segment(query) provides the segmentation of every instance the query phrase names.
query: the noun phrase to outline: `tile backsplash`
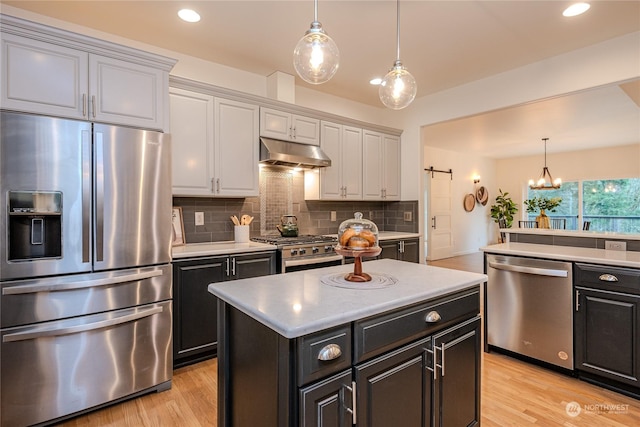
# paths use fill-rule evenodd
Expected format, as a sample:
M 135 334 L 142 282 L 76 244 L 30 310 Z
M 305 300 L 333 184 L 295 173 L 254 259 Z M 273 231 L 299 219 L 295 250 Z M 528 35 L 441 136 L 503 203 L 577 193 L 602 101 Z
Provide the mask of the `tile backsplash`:
M 173 205 L 182 207 L 186 242 L 191 243 L 223 241 L 233 240 L 233 224 L 230 219 L 231 214 L 240 217 L 244 213 L 255 217 L 250 227 L 250 236 L 280 234 L 276 228 L 282 215 L 296 215 L 300 234 L 335 234 L 341 222 L 353 217 L 354 212 L 362 212 L 364 217 L 375 222 L 380 231 L 418 232 L 418 201 L 385 202 L 379 201 L 304 201 L 304 177 L 302 173 L 292 173 L 275 170 L 260 170 L 260 197 L 229 198 L 173 197 Z M 195 212 L 204 212 L 204 225 L 195 226 Z M 405 220 L 405 212 L 411 212 L 411 220 Z M 336 212 L 336 221 L 331 221 L 331 211 Z

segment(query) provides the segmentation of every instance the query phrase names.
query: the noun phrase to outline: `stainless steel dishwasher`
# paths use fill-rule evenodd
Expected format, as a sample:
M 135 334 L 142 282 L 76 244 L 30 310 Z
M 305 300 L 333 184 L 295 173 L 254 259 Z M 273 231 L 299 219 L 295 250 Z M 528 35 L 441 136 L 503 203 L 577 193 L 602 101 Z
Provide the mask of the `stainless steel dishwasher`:
M 572 303 L 572 264 L 568 262 L 553 261 L 511 256 L 486 255 L 488 281 L 487 285 L 486 302 L 487 344 L 568 369 L 573 369 L 574 365 Z

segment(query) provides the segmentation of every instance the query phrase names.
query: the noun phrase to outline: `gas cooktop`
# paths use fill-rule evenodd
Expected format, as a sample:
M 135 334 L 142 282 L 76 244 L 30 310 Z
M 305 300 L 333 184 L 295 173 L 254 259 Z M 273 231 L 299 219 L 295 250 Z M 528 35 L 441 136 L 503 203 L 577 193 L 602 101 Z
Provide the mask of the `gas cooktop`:
M 337 238 L 335 237 L 320 235 L 300 235 L 296 237 L 284 237 L 276 235 L 263 235 L 265 236 L 254 237 L 250 239 L 253 241 L 263 243 L 273 244 L 281 246 L 306 244 L 321 243 L 337 243 Z

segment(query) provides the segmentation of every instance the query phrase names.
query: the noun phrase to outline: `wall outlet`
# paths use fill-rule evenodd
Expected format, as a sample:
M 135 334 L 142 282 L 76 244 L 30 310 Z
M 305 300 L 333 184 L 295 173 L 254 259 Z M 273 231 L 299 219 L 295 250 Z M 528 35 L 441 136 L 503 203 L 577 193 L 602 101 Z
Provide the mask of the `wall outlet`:
M 336 211 L 331 211 L 330 215 L 330 219 L 333 223 L 334 222 L 337 220 Z
M 404 214 L 404 221 L 412 221 L 412 212 L 410 211 L 405 211 Z
M 204 225 L 204 212 L 195 212 L 195 226 Z
M 607 250 L 626 251 L 626 242 L 616 241 L 605 241 L 605 250 Z

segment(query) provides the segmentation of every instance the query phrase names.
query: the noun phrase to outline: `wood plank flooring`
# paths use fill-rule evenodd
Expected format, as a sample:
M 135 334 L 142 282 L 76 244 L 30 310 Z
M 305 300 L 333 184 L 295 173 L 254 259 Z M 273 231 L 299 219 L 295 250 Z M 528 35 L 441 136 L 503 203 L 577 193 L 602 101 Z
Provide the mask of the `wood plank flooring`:
M 640 401 L 590 384 L 568 376 L 496 353 L 482 353 L 482 427 L 554 426 L 577 427 L 621 427 L 640 426 Z M 198 427 L 203 426 L 212 427 L 217 425 L 217 378 L 217 358 L 174 371 L 173 388 L 166 392 L 150 394 L 67 421 L 63 427 L 131 427 L 135 426 L 156 427 L 179 426 Z M 428 264 L 469 271 L 482 272 L 482 254 L 473 254 L 437 261 Z M 580 411 L 567 411 L 567 405 L 575 403 Z

